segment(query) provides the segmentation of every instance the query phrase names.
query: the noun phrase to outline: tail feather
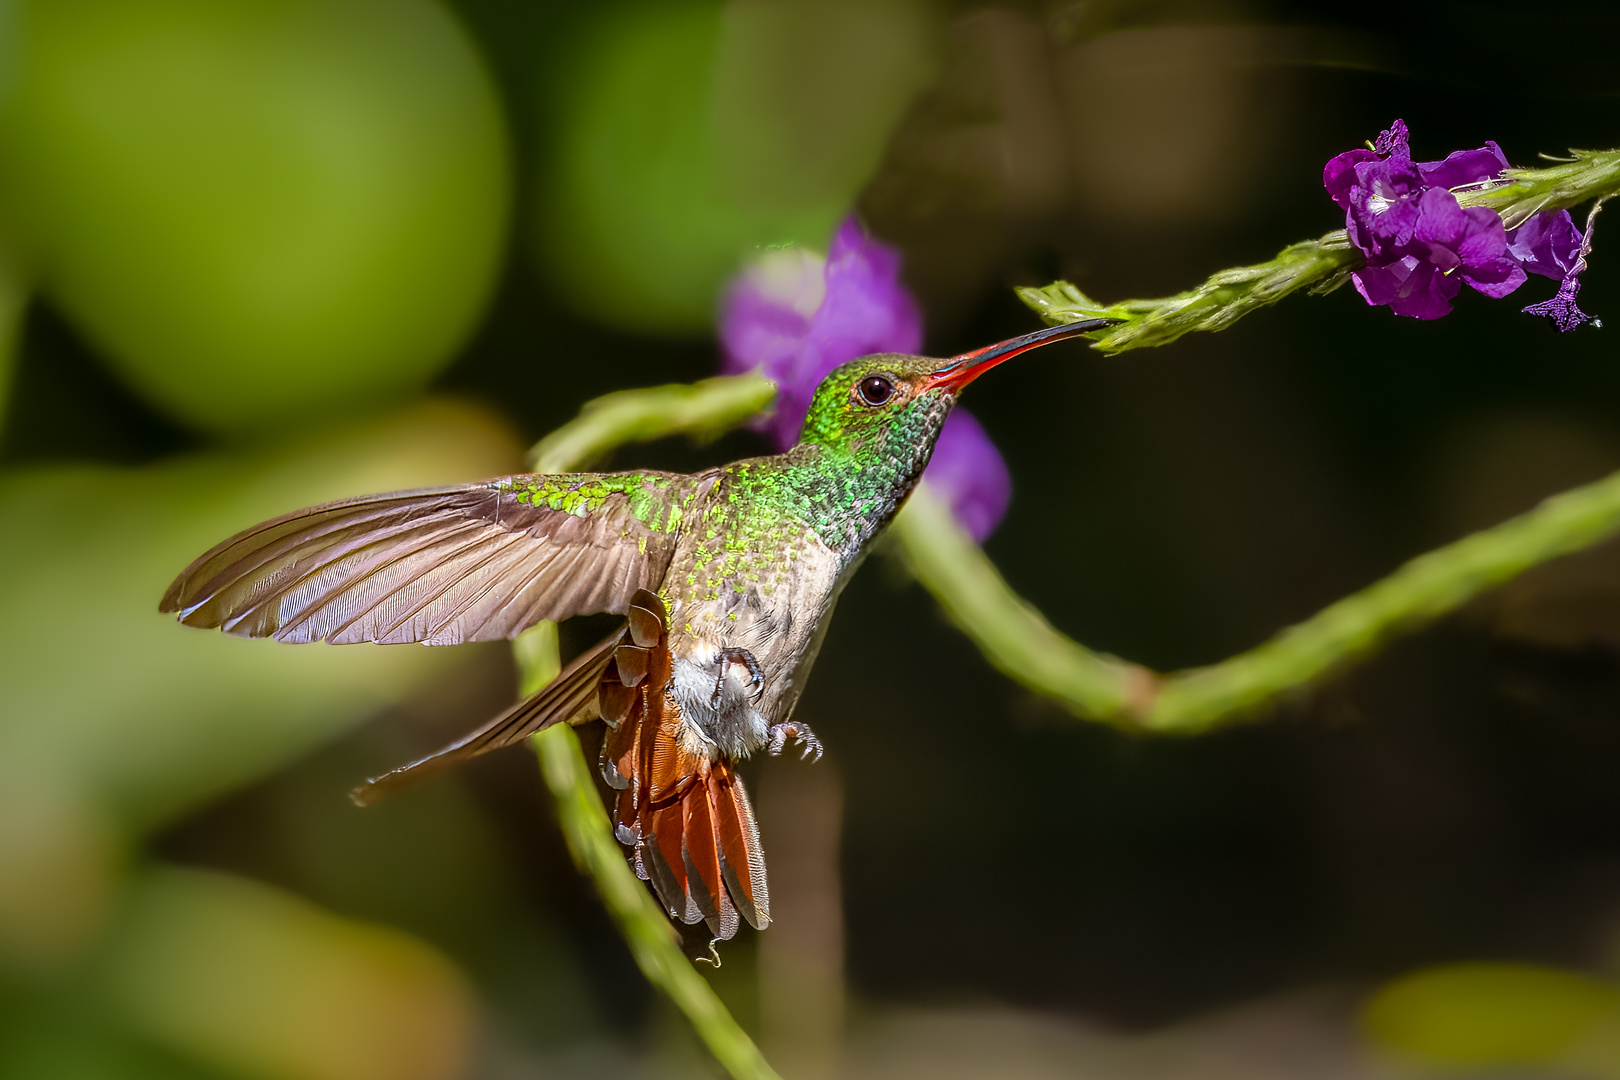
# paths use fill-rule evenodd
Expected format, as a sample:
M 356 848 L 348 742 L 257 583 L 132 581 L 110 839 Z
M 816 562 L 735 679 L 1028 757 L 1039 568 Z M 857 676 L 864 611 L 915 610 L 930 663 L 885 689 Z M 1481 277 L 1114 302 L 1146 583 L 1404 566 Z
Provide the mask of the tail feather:
M 756 819 L 742 781 L 729 767 L 711 769 L 707 793 L 713 804 L 722 875 L 738 911 L 751 927 L 762 930 L 770 923 L 768 891 L 765 866 Z
M 754 817 L 741 781 L 728 762 L 688 748 L 678 706 L 664 694 L 671 668 L 663 603 L 650 593 L 639 593 L 631 603 L 629 639 L 617 646 L 613 663 L 605 668 L 598 700 L 599 711 L 613 724 L 604 741 L 600 766 L 606 782 L 618 791 L 614 812 L 616 837 L 633 850 L 632 861 L 642 879 L 650 882 L 666 912 L 687 923 L 706 922 L 714 938 L 733 938 L 742 920 L 759 929 L 769 924 L 764 862 Z
M 644 814 L 645 834 L 642 846 L 645 864 L 651 872 L 651 881 L 665 909 L 673 917 L 691 925 L 702 919 L 702 912 L 691 896 L 683 850 L 683 812 L 679 803 Z
M 617 791 L 613 815 L 616 838 L 632 850 L 631 861 L 639 878 L 649 881 L 668 914 L 691 925 L 703 921 L 716 939 L 733 938 L 742 920 L 761 930 L 770 923 L 765 867 L 755 818 L 743 783 L 726 759 L 715 759 L 692 746 L 677 704 L 665 694 L 672 671 L 664 606 L 656 595 L 641 589 L 632 598 L 626 625 L 577 658 L 550 684 L 477 730 L 433 754 L 363 783 L 350 794 L 355 802 L 367 806 L 409 780 L 523 738 L 554 723 L 598 715 L 609 725 L 598 764 L 605 782 Z
M 683 817 L 682 855 L 687 873 L 687 894 L 712 928 L 718 927 L 720 919 L 719 902 L 726 890 L 722 882 L 715 831 L 710 812 L 707 784 L 700 780 L 682 801 Z

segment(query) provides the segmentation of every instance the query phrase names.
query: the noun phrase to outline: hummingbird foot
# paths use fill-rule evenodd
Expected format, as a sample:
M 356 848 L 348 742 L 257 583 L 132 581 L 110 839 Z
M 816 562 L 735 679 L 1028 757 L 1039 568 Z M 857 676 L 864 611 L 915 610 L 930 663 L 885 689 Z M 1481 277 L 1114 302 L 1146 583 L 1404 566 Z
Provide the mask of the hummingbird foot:
M 823 745 L 808 725 L 801 722 L 792 721 L 772 726 L 769 730 L 770 740 L 766 751 L 774 757 L 782 754 L 790 740 L 797 740 L 803 747 L 801 758 L 809 758 L 818 762 L 823 753 Z
M 763 687 L 764 682 L 762 669 L 753 655 L 748 649 L 739 647 L 727 647 L 720 649 L 716 657 L 716 665 L 717 671 L 714 690 L 711 700 L 711 707 L 718 710 L 723 699 L 726 679 L 730 666 L 735 663 L 743 664 L 749 672 L 752 691 L 756 700 Z

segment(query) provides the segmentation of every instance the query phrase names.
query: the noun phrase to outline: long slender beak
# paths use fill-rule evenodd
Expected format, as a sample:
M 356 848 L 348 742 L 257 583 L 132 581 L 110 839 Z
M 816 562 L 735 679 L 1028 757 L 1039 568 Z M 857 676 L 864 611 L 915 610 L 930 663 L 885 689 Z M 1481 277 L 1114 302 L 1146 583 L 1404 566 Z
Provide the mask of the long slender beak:
M 954 394 L 988 370 L 1020 354 L 1053 342 L 1073 337 L 1117 323 L 1118 319 L 1099 318 L 1053 326 L 948 359 L 931 375 L 930 388 L 942 388 Z

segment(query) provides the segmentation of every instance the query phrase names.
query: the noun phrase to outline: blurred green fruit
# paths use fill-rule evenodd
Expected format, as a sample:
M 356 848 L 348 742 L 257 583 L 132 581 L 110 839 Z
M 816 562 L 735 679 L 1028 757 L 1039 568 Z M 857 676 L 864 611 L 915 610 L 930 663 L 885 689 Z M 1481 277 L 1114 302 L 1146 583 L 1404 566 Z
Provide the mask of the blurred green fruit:
M 51 297 L 147 399 L 190 424 L 216 430 L 260 428 L 422 385 L 451 357 L 482 309 L 499 264 L 508 208 L 508 158 L 502 119 L 490 78 L 466 36 L 443 9 L 427 0 L 0 0 L 0 26 L 9 26 L 9 83 L 0 102 L 0 172 L 5 211 Z

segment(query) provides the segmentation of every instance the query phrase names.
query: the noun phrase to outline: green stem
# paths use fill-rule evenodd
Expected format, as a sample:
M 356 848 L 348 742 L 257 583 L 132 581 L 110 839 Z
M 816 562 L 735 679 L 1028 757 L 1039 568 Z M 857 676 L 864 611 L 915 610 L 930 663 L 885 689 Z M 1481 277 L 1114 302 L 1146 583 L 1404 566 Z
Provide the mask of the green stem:
M 932 593 L 958 628 L 976 644 L 996 668 L 1034 690 L 1063 702 L 1083 717 L 1116 721 L 1132 711 L 1132 703 L 1151 690 L 1154 674 L 1135 665 L 1093 652 L 1056 630 L 1042 614 L 1009 587 L 997 569 L 925 482 L 916 489 L 890 528 L 907 563 L 919 581 Z
M 739 1026 L 709 984 L 683 955 L 671 923 L 630 869 L 622 848 L 615 840 L 578 739 L 571 728 L 561 724 L 539 733 L 533 740 L 545 781 L 553 796 L 566 841 L 577 866 L 592 878 L 604 903 L 645 977 L 679 1008 L 721 1065 L 737 1080 L 778 1077 L 748 1035 Z
M 1484 206 L 1499 212 L 1507 229 L 1515 228 L 1531 215 L 1546 210 L 1568 209 L 1593 199 L 1620 194 L 1620 150 L 1604 151 L 1571 150 L 1572 161 L 1545 168 L 1506 170 L 1502 179 L 1457 190 L 1458 201 L 1465 206 Z
M 943 504 L 923 487 L 896 520 L 895 532 L 913 570 L 957 624 L 1001 670 L 1031 688 L 1064 702 L 1080 716 L 1152 732 L 1197 733 L 1253 714 L 1280 696 L 1380 647 L 1391 638 L 1451 612 L 1477 596 L 1546 561 L 1593 546 L 1620 533 L 1620 473 L 1552 497 L 1525 514 L 1412 560 L 1384 579 L 1333 604 L 1255 648 L 1210 666 L 1162 675 L 1135 664 L 1091 652 L 1058 632 L 1008 585 Z
M 1193 331 L 1222 331 L 1249 313 L 1305 288 L 1320 294 L 1337 289 L 1362 262 L 1361 253 L 1350 244 L 1343 229 L 1314 240 L 1292 245 L 1267 262 L 1219 272 L 1195 289 L 1168 298 L 1126 301 L 1106 306 L 1091 299 L 1069 282 L 1059 281 L 1043 288 L 1020 287 L 1015 292 L 1051 325 L 1101 317 L 1123 320 L 1115 326 L 1089 334 L 1098 350 L 1111 354 L 1170 343 Z
M 777 391 L 773 382 L 757 374 L 710 378 L 691 385 L 677 384 L 616 392 L 586 403 L 576 419 L 538 442 L 529 455 L 530 466 L 535 472 L 558 473 L 580 469 L 624 443 L 648 441 L 676 434 L 689 434 L 701 439 L 714 437 L 757 415 L 769 405 Z
M 537 734 L 532 741 L 566 841 L 577 866 L 593 880 L 605 906 L 645 977 L 681 1011 L 718 1061 L 736 1080 L 775 1080 L 775 1073 L 708 983 L 685 957 L 668 918 L 631 870 L 613 832 L 573 729 L 560 725 Z M 586 404 L 578 418 L 541 441 L 531 453 L 531 462 L 542 472 L 570 472 L 584 467 L 619 444 L 683 433 L 712 436 L 759 413 L 773 398 L 775 386 L 757 374 L 706 380 L 697 384 L 622 391 Z M 513 641 L 524 695 L 533 694 L 560 671 L 555 624 L 542 622 Z
M 1246 315 L 1302 289 L 1321 294 L 1337 288 L 1362 264 L 1362 257 L 1341 229 L 1317 239 L 1289 246 L 1268 262 L 1221 271 L 1196 288 L 1170 297 L 1101 304 L 1065 280 L 1040 288 L 1022 287 L 1015 290 L 1021 299 L 1052 325 L 1102 316 L 1122 320 L 1119 324 L 1089 335 L 1099 350 L 1109 354 L 1167 344 L 1192 331 L 1222 331 Z M 1620 194 L 1620 151 L 1570 151 L 1575 160 L 1544 169 L 1508 169 L 1502 178 L 1457 189 L 1458 202 L 1465 206 L 1484 206 L 1499 212 L 1508 228 L 1514 228 L 1536 212 L 1569 208 L 1587 201 Z

